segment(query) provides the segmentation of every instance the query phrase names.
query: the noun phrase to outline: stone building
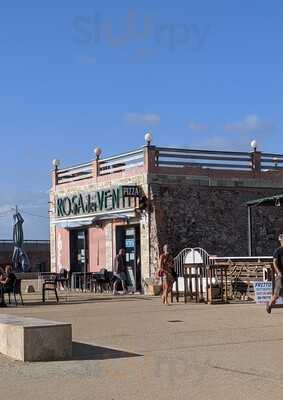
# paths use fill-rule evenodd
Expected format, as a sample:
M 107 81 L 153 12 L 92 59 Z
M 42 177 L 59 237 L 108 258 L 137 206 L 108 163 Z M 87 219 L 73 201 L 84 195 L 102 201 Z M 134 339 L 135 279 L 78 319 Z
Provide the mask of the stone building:
M 24 248 L 28 256 L 30 262 L 31 268 L 31 272 L 46 272 L 50 271 L 50 245 L 49 241 L 45 240 L 26 240 L 24 243 Z M 12 240 L 0 240 L 0 267 L 4 267 L 7 265 L 12 264 L 12 257 L 14 249 L 14 245 Z
M 160 249 L 164 243 L 169 243 L 175 255 L 185 247 L 202 247 L 212 254 L 223 256 L 246 256 L 248 252 L 247 227 L 247 211 L 246 202 L 256 198 L 277 194 L 283 191 L 283 170 L 279 167 L 283 161 L 283 156 L 258 152 L 255 148 L 253 152 L 227 152 L 154 147 L 149 141 L 146 146 L 134 151 L 104 159 L 100 158 L 101 149 L 97 149 L 97 159 L 89 163 L 63 169 L 59 168 L 59 162 L 55 160 L 52 187 L 50 193 L 51 269 L 57 272 L 63 267 L 75 272 L 86 271 L 96 271 L 102 268 L 112 269 L 114 258 L 119 248 L 125 247 L 129 284 L 138 290 L 142 290 L 142 279 L 154 274 L 157 266 Z M 270 255 L 276 243 L 276 236 L 283 228 L 282 208 L 264 210 L 258 207 L 253 213 L 253 254 L 262 255 Z

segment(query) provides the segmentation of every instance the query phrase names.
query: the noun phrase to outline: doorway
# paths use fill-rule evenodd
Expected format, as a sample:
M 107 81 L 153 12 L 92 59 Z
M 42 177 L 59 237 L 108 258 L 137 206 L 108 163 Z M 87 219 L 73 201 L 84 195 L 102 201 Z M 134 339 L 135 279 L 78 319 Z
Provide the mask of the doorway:
M 125 248 L 125 262 L 127 269 L 127 286 L 130 291 L 141 291 L 141 272 L 140 249 L 140 225 L 128 225 L 126 226 L 120 226 L 116 227 L 116 254 L 118 254 L 120 248 Z
M 89 254 L 88 233 L 88 229 L 81 230 L 70 230 L 70 259 L 71 263 L 70 267 L 71 269 L 71 273 L 78 272 L 83 273 L 89 271 Z

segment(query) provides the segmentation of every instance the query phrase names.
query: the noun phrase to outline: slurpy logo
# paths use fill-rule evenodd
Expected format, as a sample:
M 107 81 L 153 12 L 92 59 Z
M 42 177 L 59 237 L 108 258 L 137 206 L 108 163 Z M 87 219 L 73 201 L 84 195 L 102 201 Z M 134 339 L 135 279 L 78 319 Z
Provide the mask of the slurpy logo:
M 104 44 L 112 48 L 117 48 L 128 45 L 131 46 L 136 54 L 140 54 L 160 49 L 164 49 L 173 52 L 182 47 L 194 51 L 199 51 L 205 46 L 210 30 L 210 25 L 198 25 L 194 23 L 163 23 L 156 21 L 155 17 L 149 16 L 139 17 L 135 11 L 129 10 L 127 14 L 119 21 L 109 18 L 103 18 L 99 13 L 95 13 L 91 16 L 78 16 L 73 19 L 73 38 L 76 43 L 86 46 L 97 46 Z

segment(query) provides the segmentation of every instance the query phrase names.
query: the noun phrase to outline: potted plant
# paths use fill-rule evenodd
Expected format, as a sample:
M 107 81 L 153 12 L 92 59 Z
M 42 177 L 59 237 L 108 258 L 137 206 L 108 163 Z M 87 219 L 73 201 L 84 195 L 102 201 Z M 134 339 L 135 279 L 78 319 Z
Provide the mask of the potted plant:
M 161 294 L 162 289 L 162 285 L 160 279 L 155 277 L 150 277 L 148 278 L 144 278 L 143 281 L 144 287 L 144 291 L 146 295 L 155 296 L 157 296 Z

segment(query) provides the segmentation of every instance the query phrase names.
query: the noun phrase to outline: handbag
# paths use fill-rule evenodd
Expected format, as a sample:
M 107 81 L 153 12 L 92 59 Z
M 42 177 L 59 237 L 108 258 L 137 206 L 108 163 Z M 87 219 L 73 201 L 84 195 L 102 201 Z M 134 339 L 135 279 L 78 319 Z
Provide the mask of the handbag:
M 157 277 L 161 278 L 162 277 L 164 276 L 164 271 L 163 271 L 159 269 L 157 272 Z

